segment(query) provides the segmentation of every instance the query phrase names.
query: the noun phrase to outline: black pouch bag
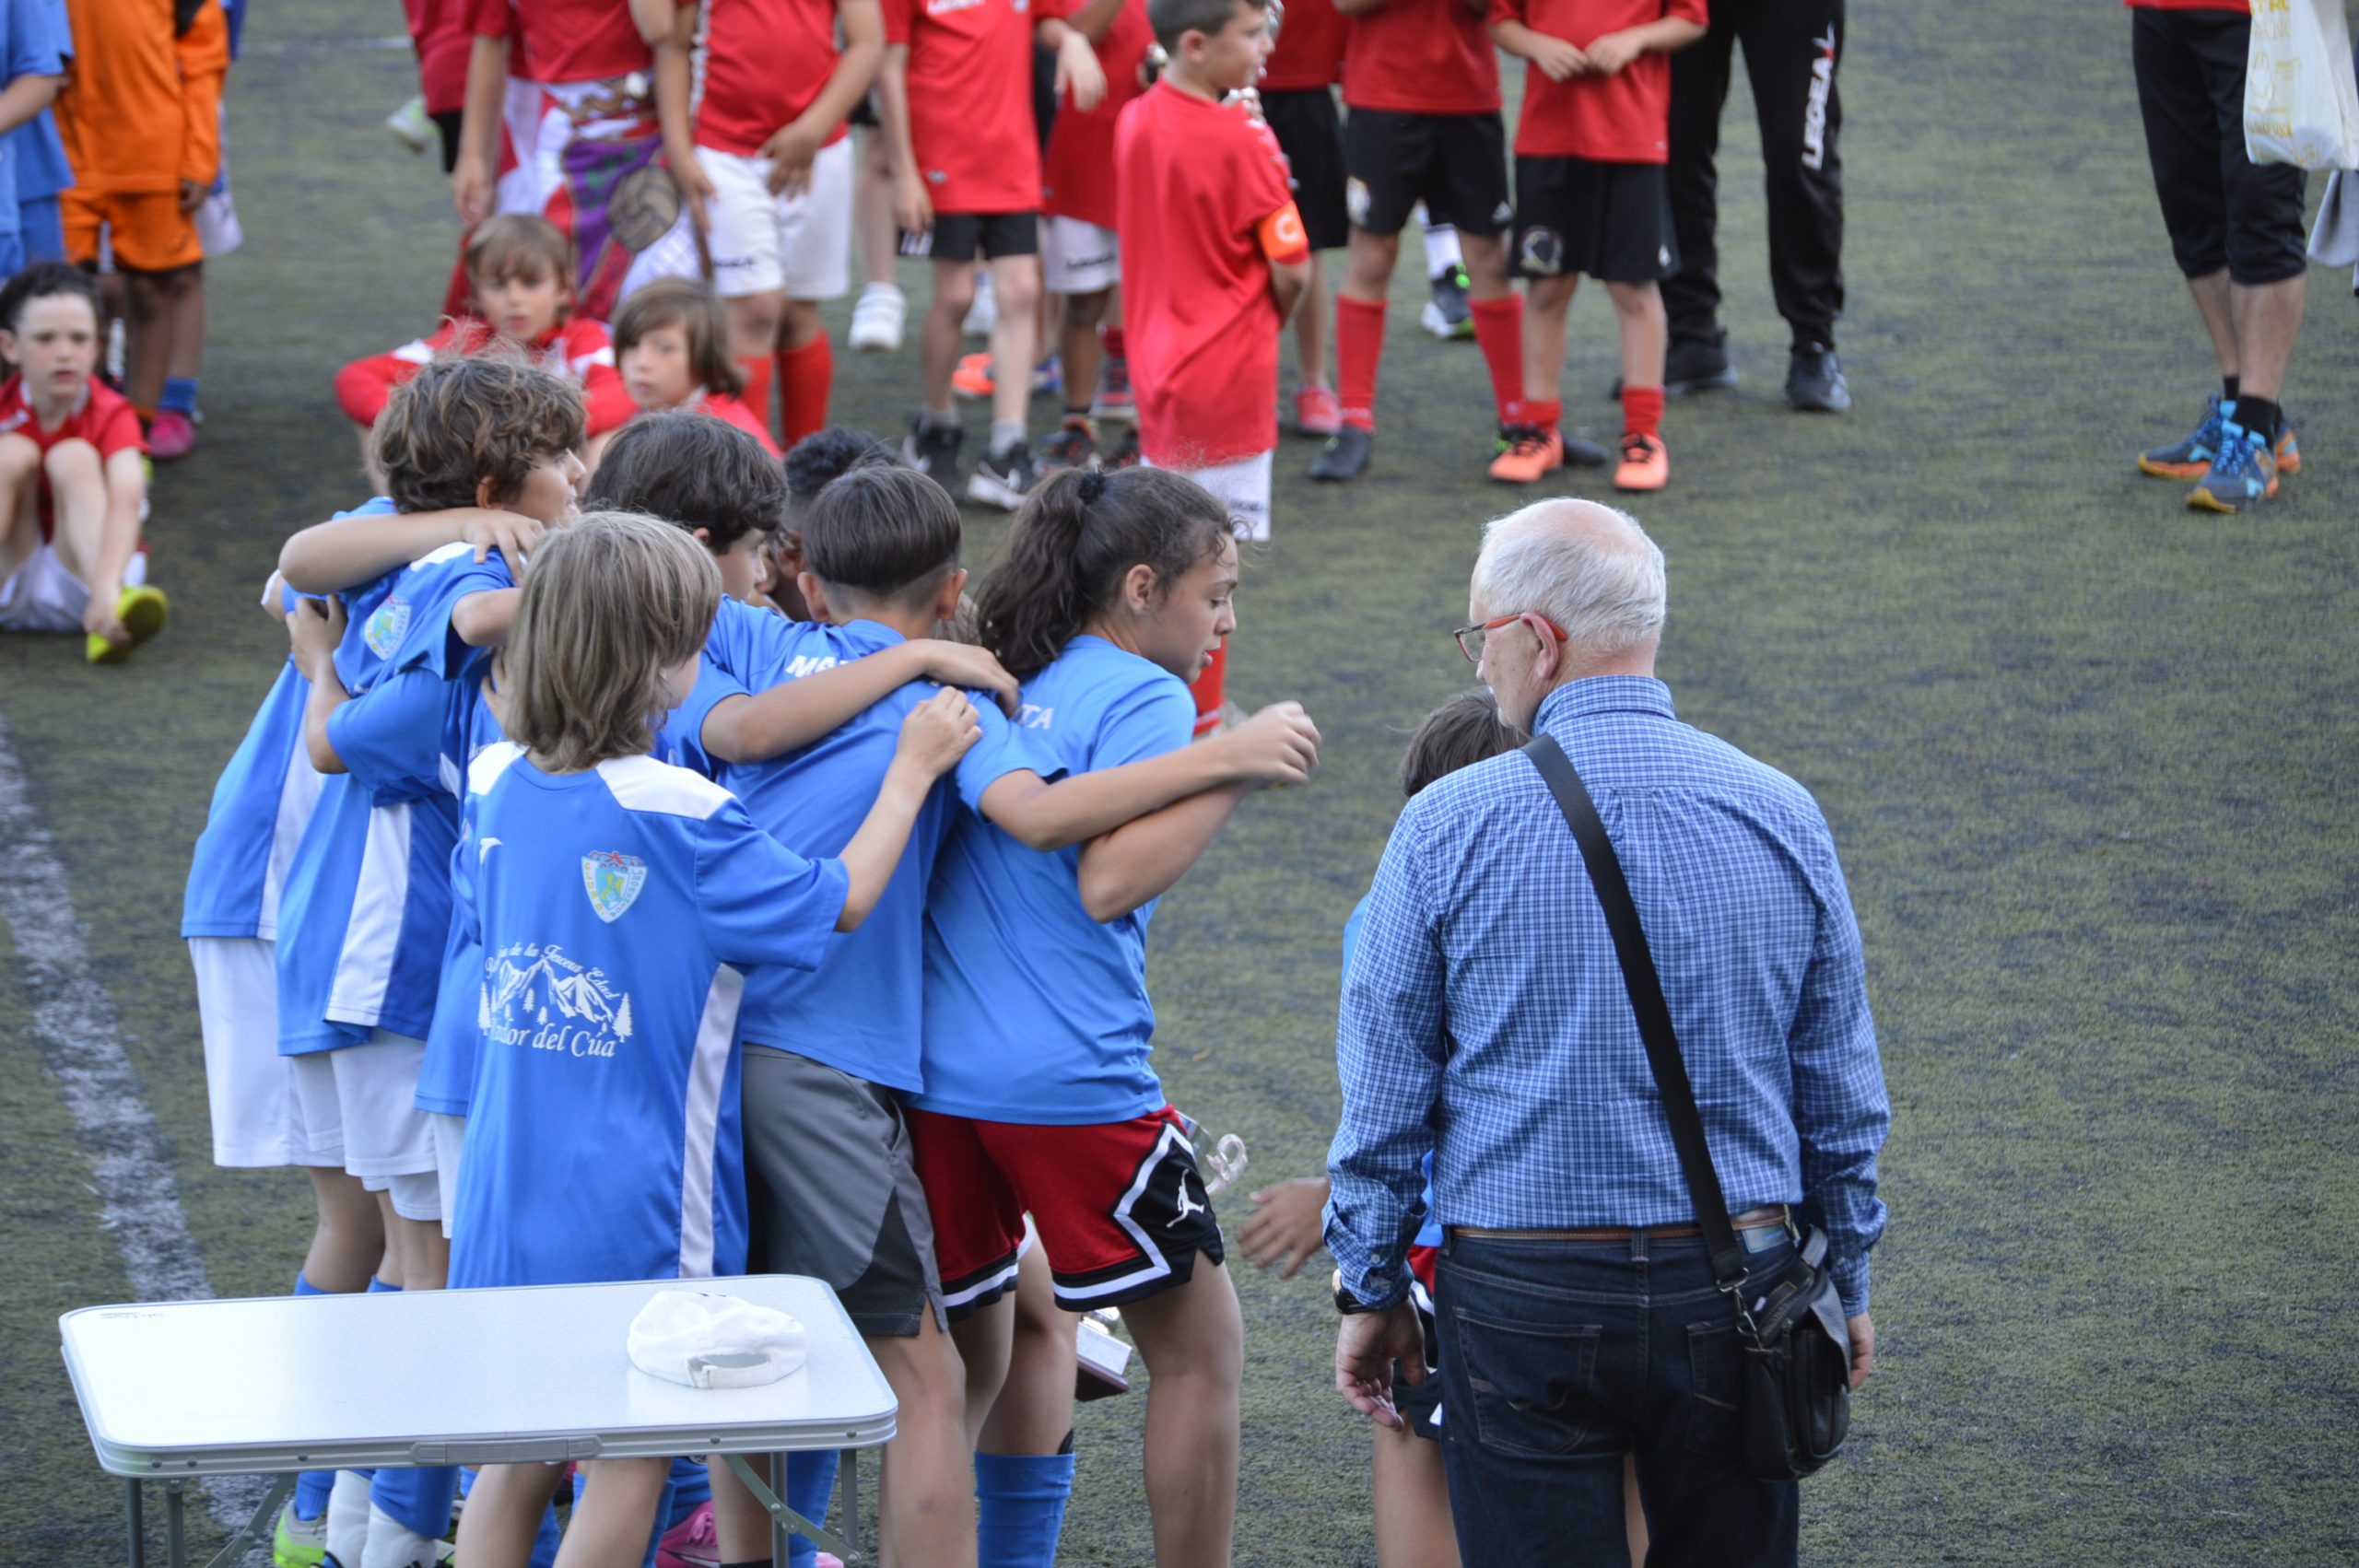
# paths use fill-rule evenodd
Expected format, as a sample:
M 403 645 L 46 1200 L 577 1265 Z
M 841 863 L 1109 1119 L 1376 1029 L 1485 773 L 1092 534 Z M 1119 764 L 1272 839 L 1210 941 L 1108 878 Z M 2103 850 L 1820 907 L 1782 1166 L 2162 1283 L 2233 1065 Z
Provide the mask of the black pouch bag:
M 1718 1284 L 1735 1307 L 1743 1369 L 1741 1407 L 1746 1469 L 1755 1480 L 1785 1482 L 1814 1472 L 1838 1453 L 1849 1428 L 1848 1330 L 1837 1293 L 1825 1264 L 1829 1241 L 1813 1226 L 1779 1269 L 1758 1276 L 1749 1273 L 1708 1153 L 1692 1089 L 1637 914 L 1615 852 L 1577 770 L 1554 739 L 1543 733 L 1523 749 L 1544 778 L 1576 838 L 1602 907 Z

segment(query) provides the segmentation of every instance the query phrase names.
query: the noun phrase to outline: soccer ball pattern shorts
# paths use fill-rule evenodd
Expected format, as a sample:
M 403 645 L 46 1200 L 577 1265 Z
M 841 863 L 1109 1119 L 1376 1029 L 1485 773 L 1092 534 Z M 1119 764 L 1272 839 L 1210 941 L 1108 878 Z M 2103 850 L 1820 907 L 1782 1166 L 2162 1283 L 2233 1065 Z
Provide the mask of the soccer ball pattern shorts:
M 910 1118 L 919 1176 L 932 1209 L 944 1296 L 954 1322 L 997 1299 L 1013 1286 L 1029 1211 L 1050 1263 L 1058 1305 L 1073 1313 L 1136 1301 L 1188 1282 L 1199 1252 L 1216 1265 L 1224 1259 L 1223 1243 L 1183 1122 L 1168 1105 L 1151 1115 L 1109 1124 L 1051 1126 L 992 1122 L 911 1110 Z

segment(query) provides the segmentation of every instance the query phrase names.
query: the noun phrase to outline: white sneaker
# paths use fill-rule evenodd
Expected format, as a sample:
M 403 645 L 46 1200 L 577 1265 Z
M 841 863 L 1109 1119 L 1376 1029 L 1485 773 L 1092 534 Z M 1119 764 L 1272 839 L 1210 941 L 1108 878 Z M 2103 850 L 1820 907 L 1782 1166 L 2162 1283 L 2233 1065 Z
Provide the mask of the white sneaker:
M 996 324 L 996 302 L 990 272 L 985 269 L 979 273 L 973 301 L 962 322 L 962 333 L 971 337 L 988 337 Z
M 856 350 L 876 352 L 898 352 L 902 345 L 907 310 L 907 299 L 898 287 L 888 284 L 870 284 L 856 302 L 848 339 L 850 346 Z
M 413 97 L 385 119 L 387 129 L 414 154 L 423 153 L 440 138 L 440 130 L 428 113 L 423 97 Z

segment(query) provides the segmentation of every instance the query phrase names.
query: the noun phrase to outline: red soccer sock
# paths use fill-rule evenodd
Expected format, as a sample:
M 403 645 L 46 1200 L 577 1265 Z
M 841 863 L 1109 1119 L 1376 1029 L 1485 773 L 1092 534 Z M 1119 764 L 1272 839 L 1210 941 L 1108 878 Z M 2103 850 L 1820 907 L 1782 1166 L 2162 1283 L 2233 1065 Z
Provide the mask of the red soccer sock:
M 1226 640 L 1215 649 L 1204 670 L 1191 685 L 1191 692 L 1195 700 L 1198 714 L 1193 733 L 1201 738 L 1218 724 L 1225 699 Z
M 1343 423 L 1365 429 L 1375 428 L 1373 414 L 1387 307 L 1383 301 L 1365 301 L 1341 295 L 1336 301 L 1335 352 Z
M 768 354 L 737 358 L 735 362 L 745 380 L 741 398 L 766 431 L 774 428 L 771 406 L 774 361 Z
M 1561 399 L 1527 400 L 1522 403 L 1520 422 L 1531 425 L 1545 431 L 1560 425 L 1563 412 Z
M 1520 295 L 1511 292 L 1499 298 L 1469 302 L 1476 340 L 1486 363 L 1494 391 L 1499 423 L 1506 425 L 1526 422 L 1523 411 L 1522 300 Z
M 827 427 L 833 355 L 829 338 L 824 332 L 802 348 L 780 350 L 777 357 L 784 447 L 791 450 L 797 442 Z
M 1622 393 L 1625 432 L 1655 437 L 1660 437 L 1660 425 L 1664 404 L 1664 392 L 1661 386 L 1640 387 L 1625 385 Z
M 1120 325 L 1107 325 L 1102 328 L 1099 334 L 1104 352 L 1109 358 L 1115 361 L 1126 361 L 1126 341 L 1124 328 Z

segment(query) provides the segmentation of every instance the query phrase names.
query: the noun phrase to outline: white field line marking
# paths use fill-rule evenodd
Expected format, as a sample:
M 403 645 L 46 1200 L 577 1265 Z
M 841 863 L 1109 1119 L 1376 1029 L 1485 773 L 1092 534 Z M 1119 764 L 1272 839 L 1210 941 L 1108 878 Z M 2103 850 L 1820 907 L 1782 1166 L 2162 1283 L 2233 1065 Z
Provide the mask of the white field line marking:
M 171 1164 L 140 1083 L 118 1036 L 111 1001 L 92 973 L 63 867 L 29 795 L 4 717 L 0 717 L 0 918 L 6 919 L 32 1006 L 32 1037 L 56 1083 L 90 1164 L 101 1203 L 101 1223 L 114 1237 L 136 1301 L 210 1299 L 213 1295 L 202 1257 L 188 1228 Z M 226 1533 L 241 1528 L 264 1496 L 269 1477 L 214 1477 L 204 1481 L 209 1511 Z M 150 1515 L 161 1515 L 161 1498 L 150 1498 Z
M 273 55 L 318 53 L 408 51 L 414 48 L 412 40 L 405 35 L 353 38 L 315 37 L 247 41 L 241 46 L 241 56 Z

